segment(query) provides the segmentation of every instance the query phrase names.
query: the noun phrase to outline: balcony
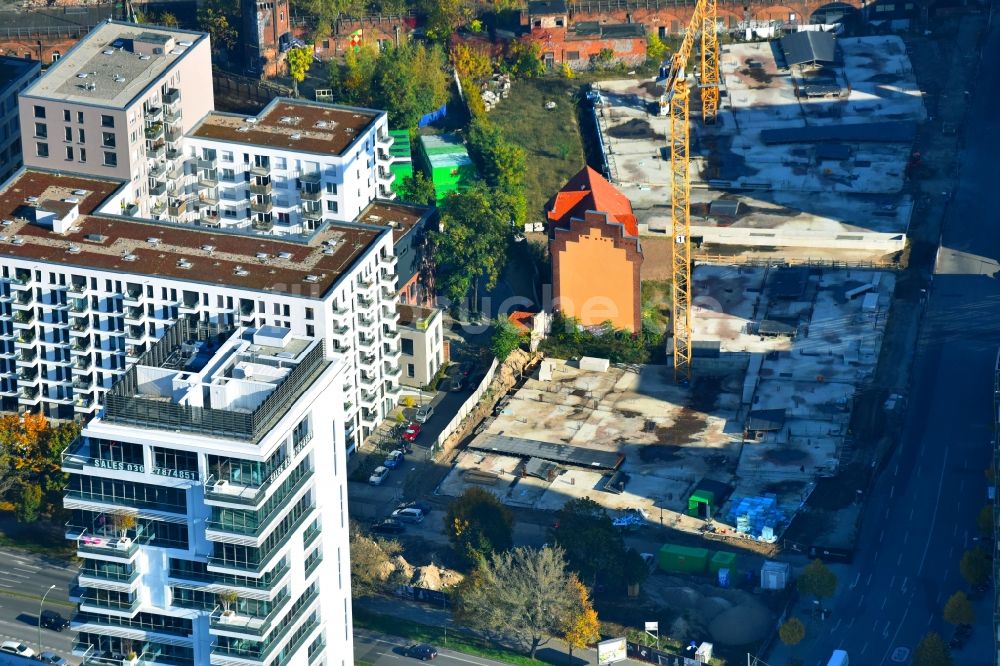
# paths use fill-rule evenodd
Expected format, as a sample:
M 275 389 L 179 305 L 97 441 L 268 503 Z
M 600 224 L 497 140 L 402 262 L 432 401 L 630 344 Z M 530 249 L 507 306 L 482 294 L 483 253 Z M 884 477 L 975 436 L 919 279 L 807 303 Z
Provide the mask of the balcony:
M 321 210 L 317 209 L 311 209 L 303 208 L 301 213 L 303 218 L 306 220 L 317 221 L 321 221 L 323 216 Z
M 383 369 L 383 373 L 386 377 L 391 378 L 397 378 L 401 375 L 401 371 L 399 367 L 387 367 Z
M 36 338 L 35 330 L 29 329 L 22 329 L 15 333 L 15 345 L 34 345 Z
M 72 313 L 83 314 L 89 312 L 91 308 L 89 299 L 84 298 L 82 299 L 71 299 L 69 306 L 69 311 Z
M 35 364 L 38 358 L 37 352 L 34 349 L 24 348 L 15 352 L 14 357 L 17 363 L 24 365 Z
M 256 195 L 269 195 L 272 193 L 273 183 L 269 181 L 265 183 L 250 182 L 249 189 L 250 193 Z
M 217 190 L 213 189 L 210 189 L 199 193 L 198 198 L 201 205 L 209 207 L 216 207 L 219 203 L 219 198 Z
M 37 370 L 29 368 L 24 368 L 17 371 L 16 376 L 19 384 L 23 383 L 26 384 L 36 384 L 40 382 Z
M 219 182 L 217 172 L 213 171 L 199 171 L 198 182 L 199 186 L 206 188 L 212 188 L 217 187 Z
M 255 165 L 250 168 L 250 175 L 260 177 L 265 176 L 269 176 L 271 169 L 269 164 L 267 165 Z
M 178 109 L 169 109 L 164 112 L 164 119 L 167 123 L 172 124 L 177 122 L 182 119 L 182 112 Z
M 93 389 L 95 383 L 92 375 L 87 374 L 83 375 L 79 375 L 73 380 L 72 385 L 74 390 L 83 391 L 89 391 Z
M 379 400 L 377 393 L 362 390 L 360 393 L 361 394 L 360 401 L 362 408 L 369 410 L 375 409 Z
M 223 608 L 217 606 L 210 616 L 210 629 L 220 631 L 228 635 L 232 634 L 247 636 L 257 639 L 263 638 L 271 628 L 280 625 L 274 622 L 280 614 L 281 610 L 285 608 L 288 604 L 290 597 L 287 592 L 274 600 L 273 605 L 269 613 L 263 617 L 240 615 L 233 611 L 225 612 Z
M 158 182 L 149 188 L 149 192 L 150 196 L 158 197 L 166 194 L 166 186 L 165 182 Z M 161 202 L 159 205 L 162 213 L 163 204 Z
M 169 88 L 163 96 L 163 102 L 168 108 L 178 103 L 180 99 L 180 94 L 178 89 L 174 88 Z
M 76 353 L 82 353 L 87 352 L 93 347 L 89 338 L 76 338 L 71 345 L 71 352 Z
M 179 217 L 187 212 L 188 199 L 182 199 L 174 200 L 168 204 L 167 210 L 168 214 L 174 217 Z
M 196 165 L 199 170 L 214 170 L 217 165 L 217 156 L 211 156 L 207 157 L 203 155 L 197 159 Z
M 321 180 L 321 174 L 317 171 L 312 171 L 312 172 L 300 174 L 299 178 L 300 182 L 305 183 L 319 183 Z
M 401 357 L 401 351 L 398 349 L 391 349 L 387 350 L 383 350 L 383 359 L 395 363 L 399 361 Z M 391 375 L 392 377 L 392 373 L 388 372 L 386 373 Z M 396 373 L 398 376 L 398 368 Z
M 33 327 L 36 318 L 32 311 L 28 310 L 20 310 L 14 312 L 13 316 L 14 328 L 24 328 Z
M 362 373 L 360 377 L 360 382 L 361 386 L 373 391 L 378 384 L 379 380 L 373 376 L 369 376 Z
M 80 356 L 71 362 L 71 366 L 74 370 L 83 371 L 89 370 L 92 364 L 92 360 L 88 357 L 84 356 Z
M 318 201 L 322 199 L 323 194 L 321 190 L 308 190 L 304 189 L 300 192 L 300 196 L 302 200 L 311 201 Z
M 84 612 L 94 612 L 106 614 L 121 615 L 132 617 L 138 612 L 141 602 L 139 598 L 129 601 L 122 601 L 104 598 L 89 590 L 81 597 L 80 606 L 80 610 Z
M 144 297 L 143 289 L 139 288 L 137 289 L 127 289 L 123 295 L 123 300 L 126 305 L 140 305 Z
M 163 107 L 147 107 L 145 110 L 145 117 L 148 122 L 155 122 L 161 120 L 163 116 Z
M 167 175 L 167 165 L 163 163 L 158 163 L 151 168 L 150 168 L 148 173 L 150 177 L 158 181 L 165 180 Z
M 164 128 L 163 124 L 158 122 L 148 126 L 145 130 L 145 138 L 150 141 L 155 141 L 164 137 Z
M 283 480 L 282 472 L 290 467 L 293 458 L 285 458 L 269 475 L 267 480 L 258 486 L 247 486 L 234 484 L 230 481 L 217 479 L 212 474 L 204 483 L 205 502 L 209 504 L 216 503 L 222 505 L 236 505 L 242 508 L 252 507 L 256 508 L 263 503 L 267 495 L 266 491 L 280 479 Z
M 87 413 L 96 409 L 97 403 L 92 396 L 81 396 L 74 398 L 73 403 L 75 412 Z
M 66 540 L 77 541 L 77 548 L 78 556 L 82 558 L 92 554 L 105 559 L 120 561 L 133 561 L 140 547 L 148 543 L 148 535 L 122 537 L 116 534 L 96 534 L 87 528 L 66 524 Z
M 152 159 L 157 159 L 164 158 L 166 150 L 165 144 L 161 142 L 158 142 L 146 147 L 146 157 Z
M 35 300 L 33 293 L 29 290 L 24 291 L 17 291 L 12 294 L 12 302 L 15 308 L 22 308 L 32 306 Z
M 253 229 L 260 231 L 269 231 L 273 230 L 274 226 L 273 220 L 269 220 L 257 218 L 255 218 L 252 223 Z
M 266 515 L 258 518 L 256 525 L 238 525 L 210 519 L 206 521 L 205 537 L 210 541 L 216 541 L 256 547 L 260 547 L 265 535 L 280 522 L 276 520 L 291 505 L 301 500 L 300 492 L 313 476 L 312 470 L 306 469 L 292 486 L 283 492 L 284 496 L 269 511 Z
M 184 137 L 182 130 L 171 125 L 166 127 L 165 137 L 168 143 L 172 144 L 177 142 Z
M 81 587 L 108 589 L 125 592 L 133 590 L 140 574 L 133 568 L 127 572 L 120 572 L 113 569 L 103 570 L 92 568 L 80 568 L 76 582 Z
M 265 214 L 270 213 L 273 209 L 273 202 L 269 200 L 263 201 L 251 201 L 250 206 L 252 212 Z
M 81 319 L 74 319 L 72 323 L 69 326 L 69 335 L 89 335 L 93 328 L 90 323 L 86 318 Z
M 30 273 L 25 271 L 26 272 L 17 272 L 11 279 L 12 286 L 16 289 L 22 289 L 30 287 L 33 283 L 33 279 Z
M 70 294 L 81 295 L 89 293 L 90 290 L 89 283 L 85 282 L 73 282 L 68 286 L 68 290 Z
M 37 387 L 21 387 L 18 391 L 18 399 L 21 404 L 36 404 L 40 399 L 40 393 Z
M 374 305 L 374 301 L 372 298 L 359 294 L 357 300 L 360 307 L 364 309 L 369 309 Z
M 212 644 L 210 662 L 214 666 L 246 664 L 248 665 L 268 663 L 269 658 L 279 645 L 285 645 L 283 652 L 287 655 L 293 654 L 309 641 L 314 639 L 314 635 L 320 624 L 318 620 L 312 619 L 298 627 L 298 620 L 311 610 L 319 594 L 315 591 L 311 591 L 303 599 L 294 616 L 285 619 L 269 639 L 265 641 L 246 643 L 242 642 L 232 645 L 225 645 L 218 642 Z M 284 640 L 292 630 L 299 638 L 284 644 Z
M 375 338 L 366 338 L 359 336 L 357 343 L 358 349 L 364 352 L 374 352 L 376 344 Z

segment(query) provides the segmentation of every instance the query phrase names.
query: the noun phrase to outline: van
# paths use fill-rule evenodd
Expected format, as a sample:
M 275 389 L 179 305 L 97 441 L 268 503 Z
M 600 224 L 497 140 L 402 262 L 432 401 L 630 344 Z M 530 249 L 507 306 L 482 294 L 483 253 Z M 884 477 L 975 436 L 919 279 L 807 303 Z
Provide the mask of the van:
M 411 507 L 397 509 L 392 512 L 391 517 L 402 522 L 417 524 L 421 523 L 424 518 L 424 512 L 419 509 Z

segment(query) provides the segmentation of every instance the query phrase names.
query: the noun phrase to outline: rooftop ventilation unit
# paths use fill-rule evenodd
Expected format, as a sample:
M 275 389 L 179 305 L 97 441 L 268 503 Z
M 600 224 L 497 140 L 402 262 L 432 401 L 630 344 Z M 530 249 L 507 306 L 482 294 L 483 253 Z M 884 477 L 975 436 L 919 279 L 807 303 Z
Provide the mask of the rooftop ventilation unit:
M 114 49 L 107 49 L 103 51 L 104 56 L 105 55 L 112 55 L 115 53 Z
M 256 258 L 260 260 L 265 260 L 270 256 L 266 253 L 262 252 L 258 252 L 257 254 L 256 252 Z
M 311 283 L 318 283 L 319 279 L 319 277 L 315 275 L 306 275 L 304 278 L 305 281 Z
M 2 226 L 10 226 L 15 222 L 12 220 L 8 219 L 4 219 L 2 222 Z
M 147 61 L 151 59 L 151 56 L 147 55 L 140 55 L 139 58 L 140 60 Z
M 237 132 L 241 133 L 245 133 L 249 132 L 249 127 L 245 126 L 241 126 L 236 129 Z
M 314 128 L 319 129 L 325 129 L 329 127 L 329 122 L 324 120 L 320 120 L 315 123 L 314 124 Z
M 323 248 L 322 253 L 323 254 L 329 256 L 331 256 L 335 254 L 335 249 L 332 247 L 328 246 Z
M 189 270 L 192 266 L 191 262 L 185 259 L 181 259 L 177 261 L 177 267 L 182 269 Z
M 84 237 L 88 242 L 99 243 L 104 243 L 107 239 L 107 237 L 101 234 L 88 234 Z
M 387 223 L 390 228 L 391 228 L 395 229 L 400 227 L 400 223 L 395 220 L 391 220 Z
M 81 252 L 81 248 L 77 245 L 71 245 L 67 248 L 67 252 L 71 254 L 78 254 Z
M 74 197 L 68 197 L 62 200 L 64 201 L 64 202 L 72 204 L 78 204 L 80 200 L 78 198 Z
M 238 265 L 234 270 L 234 275 L 240 277 L 244 277 L 249 276 L 249 271 Z
M 215 251 L 215 246 L 209 244 L 201 245 L 201 249 L 206 252 L 211 253 Z
M 28 196 L 26 199 L 27 202 L 32 203 L 37 203 L 40 199 L 36 196 Z
M 252 125 L 257 123 L 257 118 L 255 117 L 247 117 L 246 119 L 245 117 L 245 122 Z
M 193 45 L 193 42 L 187 40 L 183 40 L 178 42 L 177 41 L 178 46 L 185 47 L 185 48 L 189 47 Z
M 138 258 L 136 255 L 129 253 L 125 253 L 122 257 L 123 261 L 130 262 L 136 262 Z
M 24 239 L 16 236 L 11 239 L 11 243 L 19 246 L 24 244 Z
M 151 245 L 158 245 L 160 242 L 160 238 L 156 237 L 150 237 L 145 240 Z
M 293 258 L 293 254 L 289 252 L 285 251 L 283 251 L 278 253 L 278 258 L 285 260 L 289 260 Z
M 80 79 L 84 79 L 88 78 L 89 74 L 85 72 L 81 72 L 76 75 L 76 78 Z
M 293 140 L 299 140 L 303 137 L 301 133 L 294 133 L 289 136 Z
M 84 196 L 88 193 L 86 192 L 88 191 L 79 189 L 77 190 L 73 190 L 72 193 L 75 196 Z

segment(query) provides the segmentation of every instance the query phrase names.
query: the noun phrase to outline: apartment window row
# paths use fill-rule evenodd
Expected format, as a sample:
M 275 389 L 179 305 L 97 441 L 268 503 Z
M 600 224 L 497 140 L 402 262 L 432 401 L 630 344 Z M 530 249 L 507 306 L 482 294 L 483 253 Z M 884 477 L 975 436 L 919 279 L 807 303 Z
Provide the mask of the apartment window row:
M 280 510 L 290 496 L 297 491 L 300 481 L 311 469 L 310 461 L 304 461 L 291 472 L 282 483 L 279 489 L 270 497 L 266 501 L 259 510 L 232 509 L 219 507 L 212 507 L 210 523 L 212 527 L 245 534 L 255 534 Z
M 146 509 L 183 514 L 187 512 L 185 490 L 129 481 L 79 474 L 71 476 L 66 488 L 66 496 L 139 509 Z
M 285 542 L 289 533 L 296 525 L 300 518 L 313 509 L 312 492 L 306 494 L 282 520 L 259 548 L 214 542 L 213 560 L 226 565 L 244 568 L 257 568 L 270 557 L 275 549 Z
M 270 571 L 266 572 L 259 578 L 209 572 L 207 568 L 207 563 L 195 561 L 171 558 L 169 565 L 169 573 L 170 577 L 203 581 L 223 585 L 259 589 L 271 589 L 275 584 L 288 570 L 288 564 L 286 558 L 281 558 Z
M 156 655 L 156 660 L 165 662 L 179 666 L 194 666 L 193 648 L 189 647 L 172 645 L 150 641 L 135 640 L 93 633 L 83 632 L 77 635 L 77 642 L 84 646 L 93 646 L 95 653 L 112 655 L 116 658 L 123 660 L 129 653 Z
M 86 612 L 81 612 L 74 617 L 74 621 L 118 627 L 138 630 L 172 634 L 182 636 L 189 636 L 193 633 L 192 620 L 174 617 L 146 612 L 139 612 L 133 619 L 114 616 L 103 615 Z

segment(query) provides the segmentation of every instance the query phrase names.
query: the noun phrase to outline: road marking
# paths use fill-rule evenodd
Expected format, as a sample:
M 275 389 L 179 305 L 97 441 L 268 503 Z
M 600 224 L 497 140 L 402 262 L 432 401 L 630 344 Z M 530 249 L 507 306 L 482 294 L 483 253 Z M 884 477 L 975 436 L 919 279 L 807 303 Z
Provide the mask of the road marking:
M 882 543 L 882 542 L 884 538 L 884 533 L 885 533 L 884 529 L 883 529 L 880 534 L 879 542 Z
M 898 476 L 899 468 L 899 463 L 898 463 L 895 465 L 894 476 Z
M 899 633 L 904 625 L 909 611 L 909 605 L 904 610 L 903 616 L 900 620 L 899 625 L 891 640 L 887 643 L 888 647 L 882 659 L 879 664 L 884 664 L 889 655 L 892 650 Z
M 28 573 L 35 573 L 41 570 L 41 568 L 28 565 L 22 562 L 16 562 L 23 567 L 14 567 L 14 569 Z
M 911 507 L 911 510 L 909 516 L 909 520 L 912 521 L 914 516 L 914 508 Z
M 860 571 L 856 576 L 856 578 L 852 584 L 850 585 L 850 589 L 855 589 L 857 586 L 860 580 Z
M 895 576 L 892 576 L 889 587 L 893 587 L 895 580 Z
M 883 603 L 881 609 L 884 610 L 888 600 L 888 596 L 886 596 L 885 598 L 884 596 Z
M 909 532 L 908 530 L 907 530 L 904 535 L 904 544 L 906 544 L 908 542 Z
M 872 581 L 873 575 L 873 573 L 870 573 L 869 577 L 868 577 L 866 586 L 870 586 Z
M 890 490 L 890 498 L 891 500 L 894 496 L 894 486 L 892 486 Z
M 0 587 L 8 588 L 12 588 L 14 586 L 3 583 L 0 583 Z
M 869 643 L 869 642 L 866 641 L 862 648 L 860 652 L 860 654 L 864 654 L 868 647 Z
M 903 582 L 901 587 L 901 591 L 905 593 L 907 586 L 908 581 L 908 577 L 904 577 Z
M 904 553 L 902 552 L 901 551 L 897 560 L 897 566 L 901 565 L 901 562 L 903 558 Z
M 941 472 L 939 480 L 939 485 L 932 515 L 927 539 L 922 557 L 918 568 L 917 575 L 921 574 L 927 556 L 932 539 L 937 516 L 946 468 L 949 449 L 945 448 L 944 455 L 941 465 Z
M 842 621 L 842 619 L 838 619 L 837 623 L 834 626 L 832 630 L 832 632 L 835 632 L 839 627 Z

